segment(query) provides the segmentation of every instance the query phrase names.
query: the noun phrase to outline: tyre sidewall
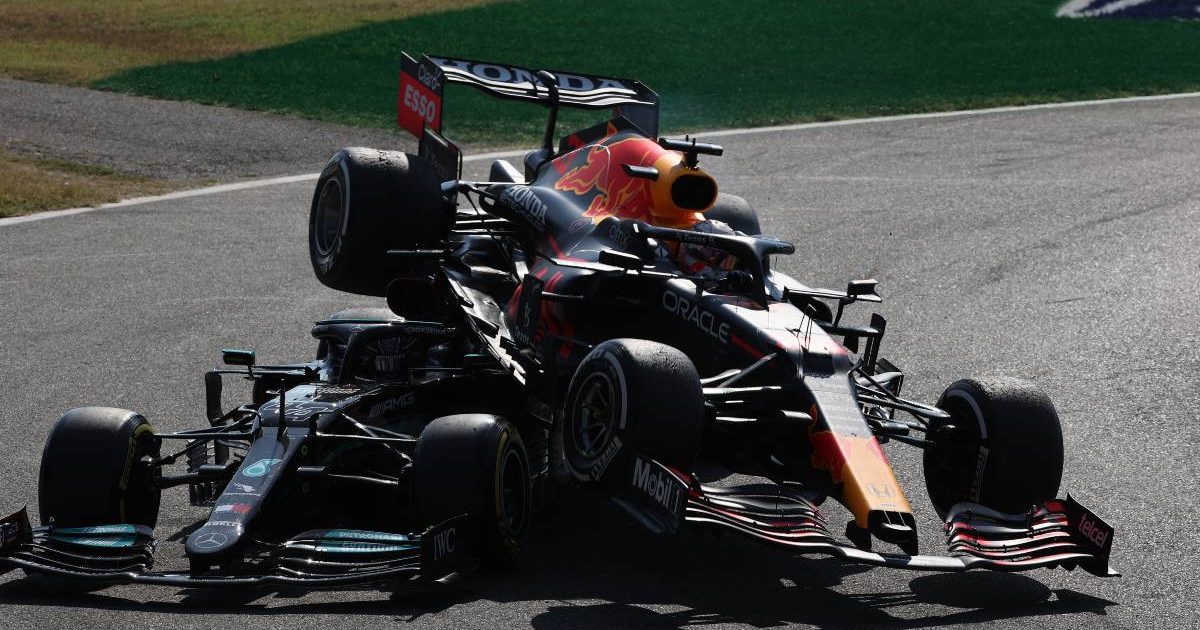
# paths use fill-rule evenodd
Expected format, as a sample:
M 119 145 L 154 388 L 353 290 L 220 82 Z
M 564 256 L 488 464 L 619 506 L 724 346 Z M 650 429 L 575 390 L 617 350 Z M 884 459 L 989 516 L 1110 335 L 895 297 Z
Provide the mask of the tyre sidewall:
M 318 179 L 310 208 L 308 241 L 311 263 L 317 279 L 330 288 L 366 295 L 385 296 L 391 279 L 411 273 L 415 261 L 392 261 L 386 254 L 389 249 L 440 247 L 454 223 L 454 211 L 443 203 L 440 190 L 440 180 L 431 164 L 417 156 L 401 152 L 352 147 L 339 150 L 326 165 Z M 319 204 L 326 188 L 335 183 L 340 187 L 341 219 L 336 238 L 326 253 L 318 245 Z
M 504 566 L 516 561 L 519 557 L 524 543 L 528 535 L 532 511 L 532 488 L 528 456 L 521 437 L 512 425 L 506 422 L 497 424 L 500 428 L 496 441 L 496 447 L 492 450 L 488 468 L 492 471 L 489 481 L 490 486 L 487 495 L 492 499 L 483 511 L 485 515 L 483 549 L 485 558 L 493 565 Z M 519 466 L 523 471 L 524 484 L 519 519 L 515 527 L 508 519 L 500 494 L 496 489 L 502 487 L 509 466 Z
M 600 480 L 625 446 L 622 439 L 628 429 L 630 392 L 622 360 L 626 354 L 620 346 L 609 344 L 602 344 L 587 356 L 577 369 L 570 383 L 562 420 L 561 437 L 563 444 L 563 454 L 567 468 L 576 480 L 584 482 L 595 482 Z M 615 430 L 609 432 L 609 439 L 591 456 L 581 453 L 577 447 L 581 396 L 592 379 L 598 379 L 609 388 L 616 414 L 613 424 Z
M 336 263 L 340 260 L 348 239 L 350 222 L 353 214 L 350 210 L 350 185 L 347 167 L 342 151 L 326 165 L 319 177 L 312 204 L 309 229 L 310 254 L 314 270 L 318 277 L 338 277 Z M 328 252 L 322 253 L 317 245 L 318 207 L 326 188 L 331 184 L 339 186 L 341 191 L 342 215 L 341 225 L 334 242 Z
M 585 483 L 601 481 L 635 452 L 678 468 L 689 469 L 701 447 L 704 428 L 703 398 L 698 374 L 687 355 L 670 346 L 641 339 L 615 339 L 597 345 L 580 365 L 572 379 L 561 415 L 561 444 L 566 465 L 575 479 Z M 587 455 L 577 450 L 581 400 L 590 379 L 601 378 L 612 385 L 613 403 L 616 413 L 606 442 Z

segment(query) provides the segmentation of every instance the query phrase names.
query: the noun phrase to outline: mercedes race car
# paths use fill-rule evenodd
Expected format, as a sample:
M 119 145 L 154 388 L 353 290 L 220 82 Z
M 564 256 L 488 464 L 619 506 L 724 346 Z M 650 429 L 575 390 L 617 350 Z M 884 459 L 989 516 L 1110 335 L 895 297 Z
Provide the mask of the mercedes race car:
M 387 308 L 348 309 L 315 324 L 316 357 L 293 365 L 259 365 L 250 350 L 224 350 L 225 367 L 207 373 L 207 425 L 187 432 L 158 433 L 136 412 L 92 406 L 69 411 L 53 426 L 42 457 L 37 528 L 23 510 L 0 522 L 0 567 L 104 583 L 133 582 L 189 586 L 268 584 L 327 586 L 405 578 L 435 579 L 474 565 L 509 566 L 517 560 L 539 506 L 581 486 L 608 496 L 645 527 L 665 536 L 706 528 L 736 532 L 795 553 L 830 555 L 865 564 L 934 571 L 1019 570 L 1058 566 L 1108 577 L 1113 528 L 1069 497 L 1057 499 L 1064 457 L 1059 417 L 1047 395 L 1017 379 L 964 379 L 950 385 L 934 405 L 903 397 L 904 373 L 880 354 L 887 321 L 877 313 L 856 324 L 848 314 L 858 304 L 880 302 L 874 280 L 852 280 L 843 291 L 810 287 L 772 268 L 774 259 L 794 253 L 791 243 L 762 235 L 756 211 L 745 200 L 722 193 L 698 162 L 723 154 L 718 145 L 658 137 L 658 96 L 637 81 L 453 59 L 403 56 L 397 122 L 420 138 L 418 154 L 363 148 L 341 149 L 318 178 L 310 212 L 309 249 L 316 278 L 333 289 L 386 299 Z M 540 104 L 550 112 L 543 142 L 518 167 L 497 159 L 486 182 L 465 180 L 458 148 L 441 134 L 442 96 L 447 83 L 465 84 L 497 97 Z M 947 556 L 918 555 L 917 520 L 880 444 L 892 442 L 922 450 L 927 497 L 943 520 Z M 209 516 L 185 537 L 186 570 L 154 570 L 155 530 L 161 490 L 181 486 Z M 611 119 L 555 141 L 558 112 L 563 107 L 611 111 Z M 223 402 L 223 377 L 252 380 L 252 400 L 230 407 Z M 701 482 L 701 471 L 721 470 L 750 483 Z M 841 532 L 828 519 L 830 499 L 851 515 Z

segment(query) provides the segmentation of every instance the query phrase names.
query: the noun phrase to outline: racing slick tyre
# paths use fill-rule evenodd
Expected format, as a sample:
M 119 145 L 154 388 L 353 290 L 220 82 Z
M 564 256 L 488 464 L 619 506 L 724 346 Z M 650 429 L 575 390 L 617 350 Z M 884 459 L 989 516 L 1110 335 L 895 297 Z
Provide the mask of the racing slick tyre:
M 704 212 L 704 218 L 724 222 L 732 228 L 747 235 L 756 236 L 761 235 L 761 228 L 757 212 L 744 198 L 724 193 L 718 193 L 717 199 L 712 208 Z
M 454 208 L 444 204 L 440 189 L 440 179 L 432 165 L 419 157 L 401 152 L 364 148 L 343 148 L 332 157 L 319 176 L 311 205 L 309 227 L 309 252 L 314 272 L 320 282 L 334 289 L 366 295 L 386 296 L 389 281 L 412 270 L 387 259 L 388 249 L 439 248 L 454 222 Z
M 509 568 L 516 563 L 528 534 L 532 517 L 532 484 L 528 456 L 522 440 L 516 429 L 504 419 L 488 414 L 462 414 L 440 417 L 428 424 L 420 434 L 414 454 L 413 473 L 413 499 L 417 514 L 426 526 L 432 526 L 458 516 L 470 515 L 475 527 L 475 551 L 483 565 L 492 568 Z
M 103 407 L 83 407 L 70 410 L 59 419 L 50 432 L 42 456 L 39 479 L 39 510 L 42 523 L 65 527 L 129 523 L 154 527 L 158 517 L 161 490 L 157 486 L 152 472 L 137 464 L 144 458 L 158 458 L 161 443 L 144 417 L 132 411 Z
M 557 437 L 562 453 L 562 461 L 575 479 L 582 481 L 600 481 L 622 451 L 639 453 L 684 470 L 690 467 L 701 448 L 705 417 L 700 379 L 692 361 L 678 349 L 660 343 L 637 339 L 615 339 L 598 344 L 584 359 L 576 371 L 569 386 Z
M 1060 422 L 1055 408 L 1047 395 L 1031 383 L 1016 379 L 1003 378 L 988 380 L 963 379 L 954 383 L 940 396 L 937 406 L 950 414 L 950 421 L 931 421 L 928 434 L 935 445 L 924 452 L 923 467 L 928 493 L 937 512 L 943 518 L 952 506 L 961 501 L 971 501 L 1005 513 L 1023 513 L 1035 505 L 1055 497 L 1058 491 L 1064 463 L 1064 449 Z

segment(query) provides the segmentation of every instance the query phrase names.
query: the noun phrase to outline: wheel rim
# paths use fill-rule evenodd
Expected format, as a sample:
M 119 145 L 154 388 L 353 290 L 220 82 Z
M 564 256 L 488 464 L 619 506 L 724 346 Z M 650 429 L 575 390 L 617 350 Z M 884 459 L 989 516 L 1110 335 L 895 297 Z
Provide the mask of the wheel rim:
M 938 509 L 944 511 L 958 501 L 968 497 L 973 483 L 981 439 L 977 420 L 969 407 L 955 400 L 944 400 L 940 406 L 952 416 L 948 422 L 957 428 L 952 434 L 940 436 L 933 450 L 927 451 L 925 474 L 931 497 Z M 936 432 L 941 422 L 930 427 Z
M 591 374 L 581 387 L 572 428 L 572 445 L 576 453 L 586 459 L 593 459 L 599 456 L 611 440 L 617 423 L 615 399 L 616 395 L 612 382 L 603 374 Z
M 937 449 L 938 464 L 943 468 L 950 470 L 970 469 L 975 463 L 974 454 L 978 452 L 981 440 L 978 422 L 970 408 L 960 402 L 953 400 L 943 402 L 943 407 L 951 416 L 949 423 L 955 426 L 955 430 L 948 440 Z
M 122 499 L 121 511 L 125 522 L 153 527 L 157 521 L 162 490 L 157 486 L 157 477 L 161 476 L 161 469 L 153 466 L 152 462 L 157 459 L 160 452 L 159 442 L 148 423 L 143 423 L 135 429 L 131 442 L 129 480 L 125 496 Z
M 342 188 L 337 179 L 329 179 L 322 188 L 318 201 L 315 222 L 314 236 L 317 251 L 323 256 L 328 255 L 333 249 L 341 233 L 345 217 L 345 209 Z
M 519 535 L 525 529 L 528 499 L 528 482 L 520 455 L 514 450 L 508 450 L 501 463 L 501 518 L 510 531 Z

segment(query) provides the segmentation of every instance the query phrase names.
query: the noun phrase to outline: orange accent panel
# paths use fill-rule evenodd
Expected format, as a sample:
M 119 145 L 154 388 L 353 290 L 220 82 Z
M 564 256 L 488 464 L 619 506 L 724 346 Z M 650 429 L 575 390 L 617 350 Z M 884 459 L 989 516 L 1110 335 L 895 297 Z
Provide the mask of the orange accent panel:
M 858 527 L 867 528 L 869 512 L 876 510 L 908 513 L 912 511 L 888 461 L 874 436 L 862 437 L 838 435 L 829 431 L 817 431 L 809 435 L 814 448 L 812 459 L 812 467 L 829 471 L 835 484 L 839 484 L 841 491 L 841 501 L 854 515 Z

